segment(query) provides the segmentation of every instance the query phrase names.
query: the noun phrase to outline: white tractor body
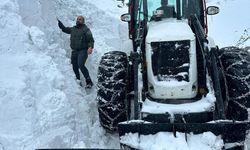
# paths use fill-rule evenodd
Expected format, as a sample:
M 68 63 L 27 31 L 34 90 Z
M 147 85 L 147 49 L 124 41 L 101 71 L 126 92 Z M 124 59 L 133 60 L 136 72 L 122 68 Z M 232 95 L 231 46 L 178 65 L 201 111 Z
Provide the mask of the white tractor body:
M 197 94 L 198 89 L 197 72 L 196 46 L 195 36 L 190 27 L 187 21 L 183 20 L 170 19 L 166 19 L 158 22 L 152 22 L 148 24 L 148 31 L 146 39 L 146 54 L 147 66 L 148 88 L 149 94 L 152 98 L 157 99 L 187 99 L 195 97 Z

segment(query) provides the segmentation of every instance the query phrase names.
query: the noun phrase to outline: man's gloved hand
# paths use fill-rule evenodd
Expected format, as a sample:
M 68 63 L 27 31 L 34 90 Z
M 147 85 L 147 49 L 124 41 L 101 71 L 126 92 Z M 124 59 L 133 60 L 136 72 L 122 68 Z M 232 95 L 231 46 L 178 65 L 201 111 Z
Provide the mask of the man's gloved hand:
M 61 30 L 64 26 L 61 21 L 57 19 L 58 21 L 58 25 Z
M 87 51 L 88 55 L 92 54 L 93 50 L 93 48 L 89 47 Z

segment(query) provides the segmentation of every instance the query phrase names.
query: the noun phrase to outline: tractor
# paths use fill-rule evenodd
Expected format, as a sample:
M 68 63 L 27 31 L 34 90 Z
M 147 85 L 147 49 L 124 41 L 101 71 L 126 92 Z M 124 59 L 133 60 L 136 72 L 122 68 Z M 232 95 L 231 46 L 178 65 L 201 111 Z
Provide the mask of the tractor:
M 245 139 L 249 127 L 248 114 L 248 109 L 250 106 L 250 55 L 246 50 L 236 47 L 228 47 L 219 49 L 211 37 L 208 36 L 208 26 L 207 15 L 214 15 L 220 12 L 218 6 L 212 6 L 206 7 L 206 0 L 129 0 L 127 4 L 128 8 L 128 13 L 121 15 L 121 20 L 128 23 L 128 34 L 132 44 L 132 48 L 129 53 L 124 52 L 125 50 L 107 52 L 102 57 L 98 69 L 97 97 L 99 117 L 101 125 L 106 129 L 112 131 L 118 131 L 120 136 L 124 136 L 128 133 L 137 133 L 141 135 L 155 134 L 159 132 L 172 132 L 175 136 L 176 132 L 199 134 L 206 132 L 211 132 L 216 135 L 221 135 L 225 144 L 224 149 L 242 149 L 246 148 Z M 136 148 L 121 143 L 121 148 Z

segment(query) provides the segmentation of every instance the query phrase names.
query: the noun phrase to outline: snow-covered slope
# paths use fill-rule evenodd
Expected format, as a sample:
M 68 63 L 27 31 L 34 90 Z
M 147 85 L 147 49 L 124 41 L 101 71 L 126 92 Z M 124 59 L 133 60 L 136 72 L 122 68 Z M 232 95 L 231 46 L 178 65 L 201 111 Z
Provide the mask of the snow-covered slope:
M 68 57 L 70 53 L 69 42 L 69 36 L 64 34 L 58 29 L 57 24 L 56 17 L 62 20 L 64 24 L 70 26 L 74 25 L 75 19 L 77 15 L 82 15 L 86 16 L 87 25 L 91 28 L 96 42 L 94 53 L 88 59 L 87 65 L 90 70 L 92 78 L 96 81 L 97 64 L 102 54 L 107 51 L 121 48 L 121 42 L 126 39 L 126 24 L 122 24 L 119 20 L 119 12 L 122 10 L 116 9 L 116 0 L 111 0 L 100 7 L 100 0 L 98 3 L 88 0 L 60 0 L 56 1 L 46 0 L 41 1 L 37 0 L 5 0 L 0 3 L 0 70 L 0 134 L 0 150 L 9 150 L 18 149 L 29 150 L 37 148 L 76 147 L 86 147 L 119 148 L 119 139 L 114 135 L 107 134 L 99 125 L 95 98 L 95 92 L 89 95 L 77 85 L 71 67 L 70 61 Z

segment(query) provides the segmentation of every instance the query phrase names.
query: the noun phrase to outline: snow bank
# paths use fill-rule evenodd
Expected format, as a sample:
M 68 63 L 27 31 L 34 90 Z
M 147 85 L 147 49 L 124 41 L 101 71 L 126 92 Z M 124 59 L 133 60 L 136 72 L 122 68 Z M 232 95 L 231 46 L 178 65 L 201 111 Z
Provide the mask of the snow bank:
M 38 148 L 70 148 L 74 147 L 89 148 L 119 148 L 119 140 L 116 134 L 112 135 L 108 134 L 100 127 L 95 99 L 95 90 L 88 96 L 84 89 L 83 91 L 74 79 L 74 74 L 72 70 L 69 57 L 70 53 L 69 42 L 69 36 L 61 32 L 57 26 L 56 15 L 68 26 L 72 26 L 77 15 L 82 15 L 86 16 L 87 25 L 92 29 L 96 42 L 94 53 L 88 60 L 87 65 L 90 70 L 93 80 L 96 80 L 97 65 L 102 54 L 110 50 L 114 50 L 121 49 L 121 44 L 126 38 L 126 24 L 122 24 L 117 18 L 117 13 L 113 18 L 111 10 L 106 14 L 103 10 L 95 5 L 99 4 L 88 0 L 64 0 L 54 1 L 46 0 L 42 1 L 32 0 L 6 0 L 0 3 L 0 65 L 0 129 L 0 150 L 11 150 L 15 149 L 30 150 Z M 107 10 L 111 7 L 116 8 L 116 2 L 111 0 L 107 5 L 103 5 Z M 120 11 L 114 9 L 115 13 Z
M 25 26 L 22 22 L 22 18 L 18 15 L 19 11 L 18 3 L 15 1 L 6 1 L 0 4 L 2 17 L 1 15 L 1 41 L 0 68 L 1 72 L 0 79 L 0 91 L 1 95 L 0 102 L 0 118 L 1 122 L 0 131 L 0 142 L 3 148 L 1 149 L 35 149 L 39 145 L 45 146 L 54 140 L 59 136 L 64 136 L 70 138 L 75 137 L 72 122 L 74 121 L 75 111 L 71 106 L 65 90 L 70 85 L 65 84 L 66 78 L 51 57 L 45 53 L 49 50 L 47 40 L 43 31 L 38 28 L 33 26 L 31 27 Z M 50 132 L 56 133 L 49 136 L 42 137 Z M 75 84 L 71 84 L 74 88 L 78 88 Z M 76 93 L 80 93 L 80 90 L 76 91 Z M 58 146 L 56 142 L 53 146 Z M 70 70 L 69 65 L 67 66 L 68 70 Z M 54 132 L 55 129 L 60 132 Z M 62 137 L 61 143 L 63 143 L 63 139 Z M 80 97 L 74 97 L 80 99 Z
M 185 135 L 186 134 L 177 132 L 175 138 L 173 134 L 174 133 L 164 132 L 160 132 L 154 135 L 141 135 L 129 133 L 124 136 L 122 136 L 120 142 L 124 144 L 138 149 L 149 150 L 196 150 L 200 149 L 205 150 L 221 150 L 224 144 L 223 143 L 223 139 L 222 141 L 221 137 L 216 137 L 213 133 L 209 132 L 206 132 L 202 134 L 196 135 L 191 134 L 187 134 L 187 140 L 185 139 Z

